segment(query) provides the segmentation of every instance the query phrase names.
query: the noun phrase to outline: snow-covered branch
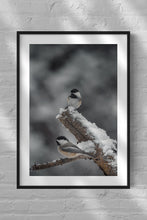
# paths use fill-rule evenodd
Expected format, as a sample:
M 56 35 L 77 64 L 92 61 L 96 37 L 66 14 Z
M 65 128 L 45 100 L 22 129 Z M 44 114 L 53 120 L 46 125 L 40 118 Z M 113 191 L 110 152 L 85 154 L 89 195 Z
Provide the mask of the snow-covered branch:
M 68 107 L 68 109 L 60 109 L 59 113 L 56 118 L 59 119 L 62 124 L 75 136 L 78 141 L 78 147 L 80 147 L 81 142 L 84 142 L 91 141 L 95 147 L 96 151 L 96 156 L 97 160 L 94 161 L 103 171 L 105 175 L 113 176 L 117 175 L 117 154 L 116 141 L 110 138 L 103 129 L 97 127 L 95 123 L 91 123 L 76 110 L 75 111 L 72 107 Z M 86 149 L 82 143 L 82 149 L 86 151 Z M 91 150 L 92 145 L 90 146 L 89 144 L 89 151 Z
M 65 164 L 71 162 L 72 162 L 79 159 L 87 159 L 91 160 L 93 158 L 89 156 L 90 157 L 88 157 L 84 155 L 79 155 L 79 156 L 72 158 L 63 158 L 55 160 L 51 162 L 47 162 L 42 164 L 39 164 L 35 163 L 31 168 L 31 170 L 37 170 L 49 168 Z

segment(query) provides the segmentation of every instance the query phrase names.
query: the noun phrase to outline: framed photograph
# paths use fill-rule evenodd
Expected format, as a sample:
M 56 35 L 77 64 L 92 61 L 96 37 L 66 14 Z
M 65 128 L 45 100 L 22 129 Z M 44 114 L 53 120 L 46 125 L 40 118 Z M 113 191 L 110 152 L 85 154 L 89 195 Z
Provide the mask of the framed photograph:
M 125 31 L 115 32 L 30 32 L 17 32 L 17 188 L 130 188 L 130 172 L 129 127 L 129 81 L 130 33 Z

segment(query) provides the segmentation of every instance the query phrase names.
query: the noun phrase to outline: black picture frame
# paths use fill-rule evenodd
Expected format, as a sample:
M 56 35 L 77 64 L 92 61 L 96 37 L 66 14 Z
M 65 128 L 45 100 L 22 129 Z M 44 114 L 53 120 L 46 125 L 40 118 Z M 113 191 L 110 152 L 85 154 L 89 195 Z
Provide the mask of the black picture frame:
M 130 187 L 130 32 L 128 31 L 62 31 L 64 32 L 56 31 L 18 31 L 17 34 L 17 101 L 17 153 L 17 189 L 63 189 L 67 188 L 68 189 L 72 188 L 81 189 L 83 188 L 88 189 L 109 189 L 129 189 Z M 21 136 L 20 134 L 21 130 L 20 121 L 22 116 L 20 111 L 22 100 L 20 95 L 21 81 L 20 83 L 21 73 L 20 59 L 21 45 L 20 47 L 21 41 L 21 37 L 24 36 L 48 35 L 73 35 L 71 34 L 78 35 L 106 35 L 110 36 L 114 35 L 115 37 L 120 35 L 126 37 L 127 47 L 127 52 L 126 50 L 127 56 L 127 86 L 127 120 L 127 152 L 127 159 L 126 157 L 127 163 L 127 183 L 124 185 L 39 185 L 21 184 L 21 179 L 20 181 L 21 176 L 20 159 L 21 147 L 20 140 Z

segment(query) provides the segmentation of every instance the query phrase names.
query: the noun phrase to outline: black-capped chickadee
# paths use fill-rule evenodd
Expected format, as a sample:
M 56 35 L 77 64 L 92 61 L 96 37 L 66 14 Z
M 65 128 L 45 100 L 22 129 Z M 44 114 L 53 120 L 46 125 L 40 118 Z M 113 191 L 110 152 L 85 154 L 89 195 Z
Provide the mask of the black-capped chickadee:
M 72 88 L 71 93 L 68 97 L 68 107 L 71 106 L 75 108 L 73 109 L 78 109 L 80 106 L 82 102 L 82 98 L 80 93 L 79 90 L 75 89 L 73 89 Z
M 82 150 L 78 147 L 72 143 L 64 136 L 60 136 L 56 138 L 56 140 L 58 147 L 58 152 L 64 156 L 70 158 L 76 157 L 80 155 L 86 155 L 90 157 L 92 157 L 92 156 Z

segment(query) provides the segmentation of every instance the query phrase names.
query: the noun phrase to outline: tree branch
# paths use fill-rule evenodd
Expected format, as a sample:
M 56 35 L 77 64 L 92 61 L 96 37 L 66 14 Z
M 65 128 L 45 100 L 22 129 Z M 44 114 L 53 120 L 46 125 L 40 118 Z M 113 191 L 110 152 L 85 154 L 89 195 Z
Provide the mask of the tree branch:
M 88 121 L 87 120 L 87 119 L 82 116 L 79 112 L 68 109 L 66 110 L 62 110 L 58 116 L 57 117 L 62 124 L 75 136 L 79 143 L 80 142 L 91 140 L 95 146 L 96 151 L 95 158 L 97 158 L 98 159 L 94 161 L 103 171 L 105 175 L 114 176 L 118 175 L 117 174 L 116 159 L 116 149 L 111 149 L 113 148 L 107 149 L 111 152 L 109 154 L 105 153 L 102 147 L 100 147 L 100 145 L 96 140 L 96 134 L 93 132 L 89 132 L 89 127 L 91 126 L 92 128 L 93 124 Z M 111 140 L 107 135 L 105 136 L 109 139 L 107 140 Z M 99 132 L 99 131 L 100 130 L 96 131 Z
M 72 158 L 62 158 L 58 160 L 54 161 L 41 164 L 37 164 L 35 163 L 31 168 L 31 170 L 37 170 L 44 169 L 57 166 L 62 165 L 67 163 L 72 162 L 79 159 L 87 159 L 91 160 L 92 158 L 93 157 L 88 157 L 84 155 L 79 155 L 79 156 Z

